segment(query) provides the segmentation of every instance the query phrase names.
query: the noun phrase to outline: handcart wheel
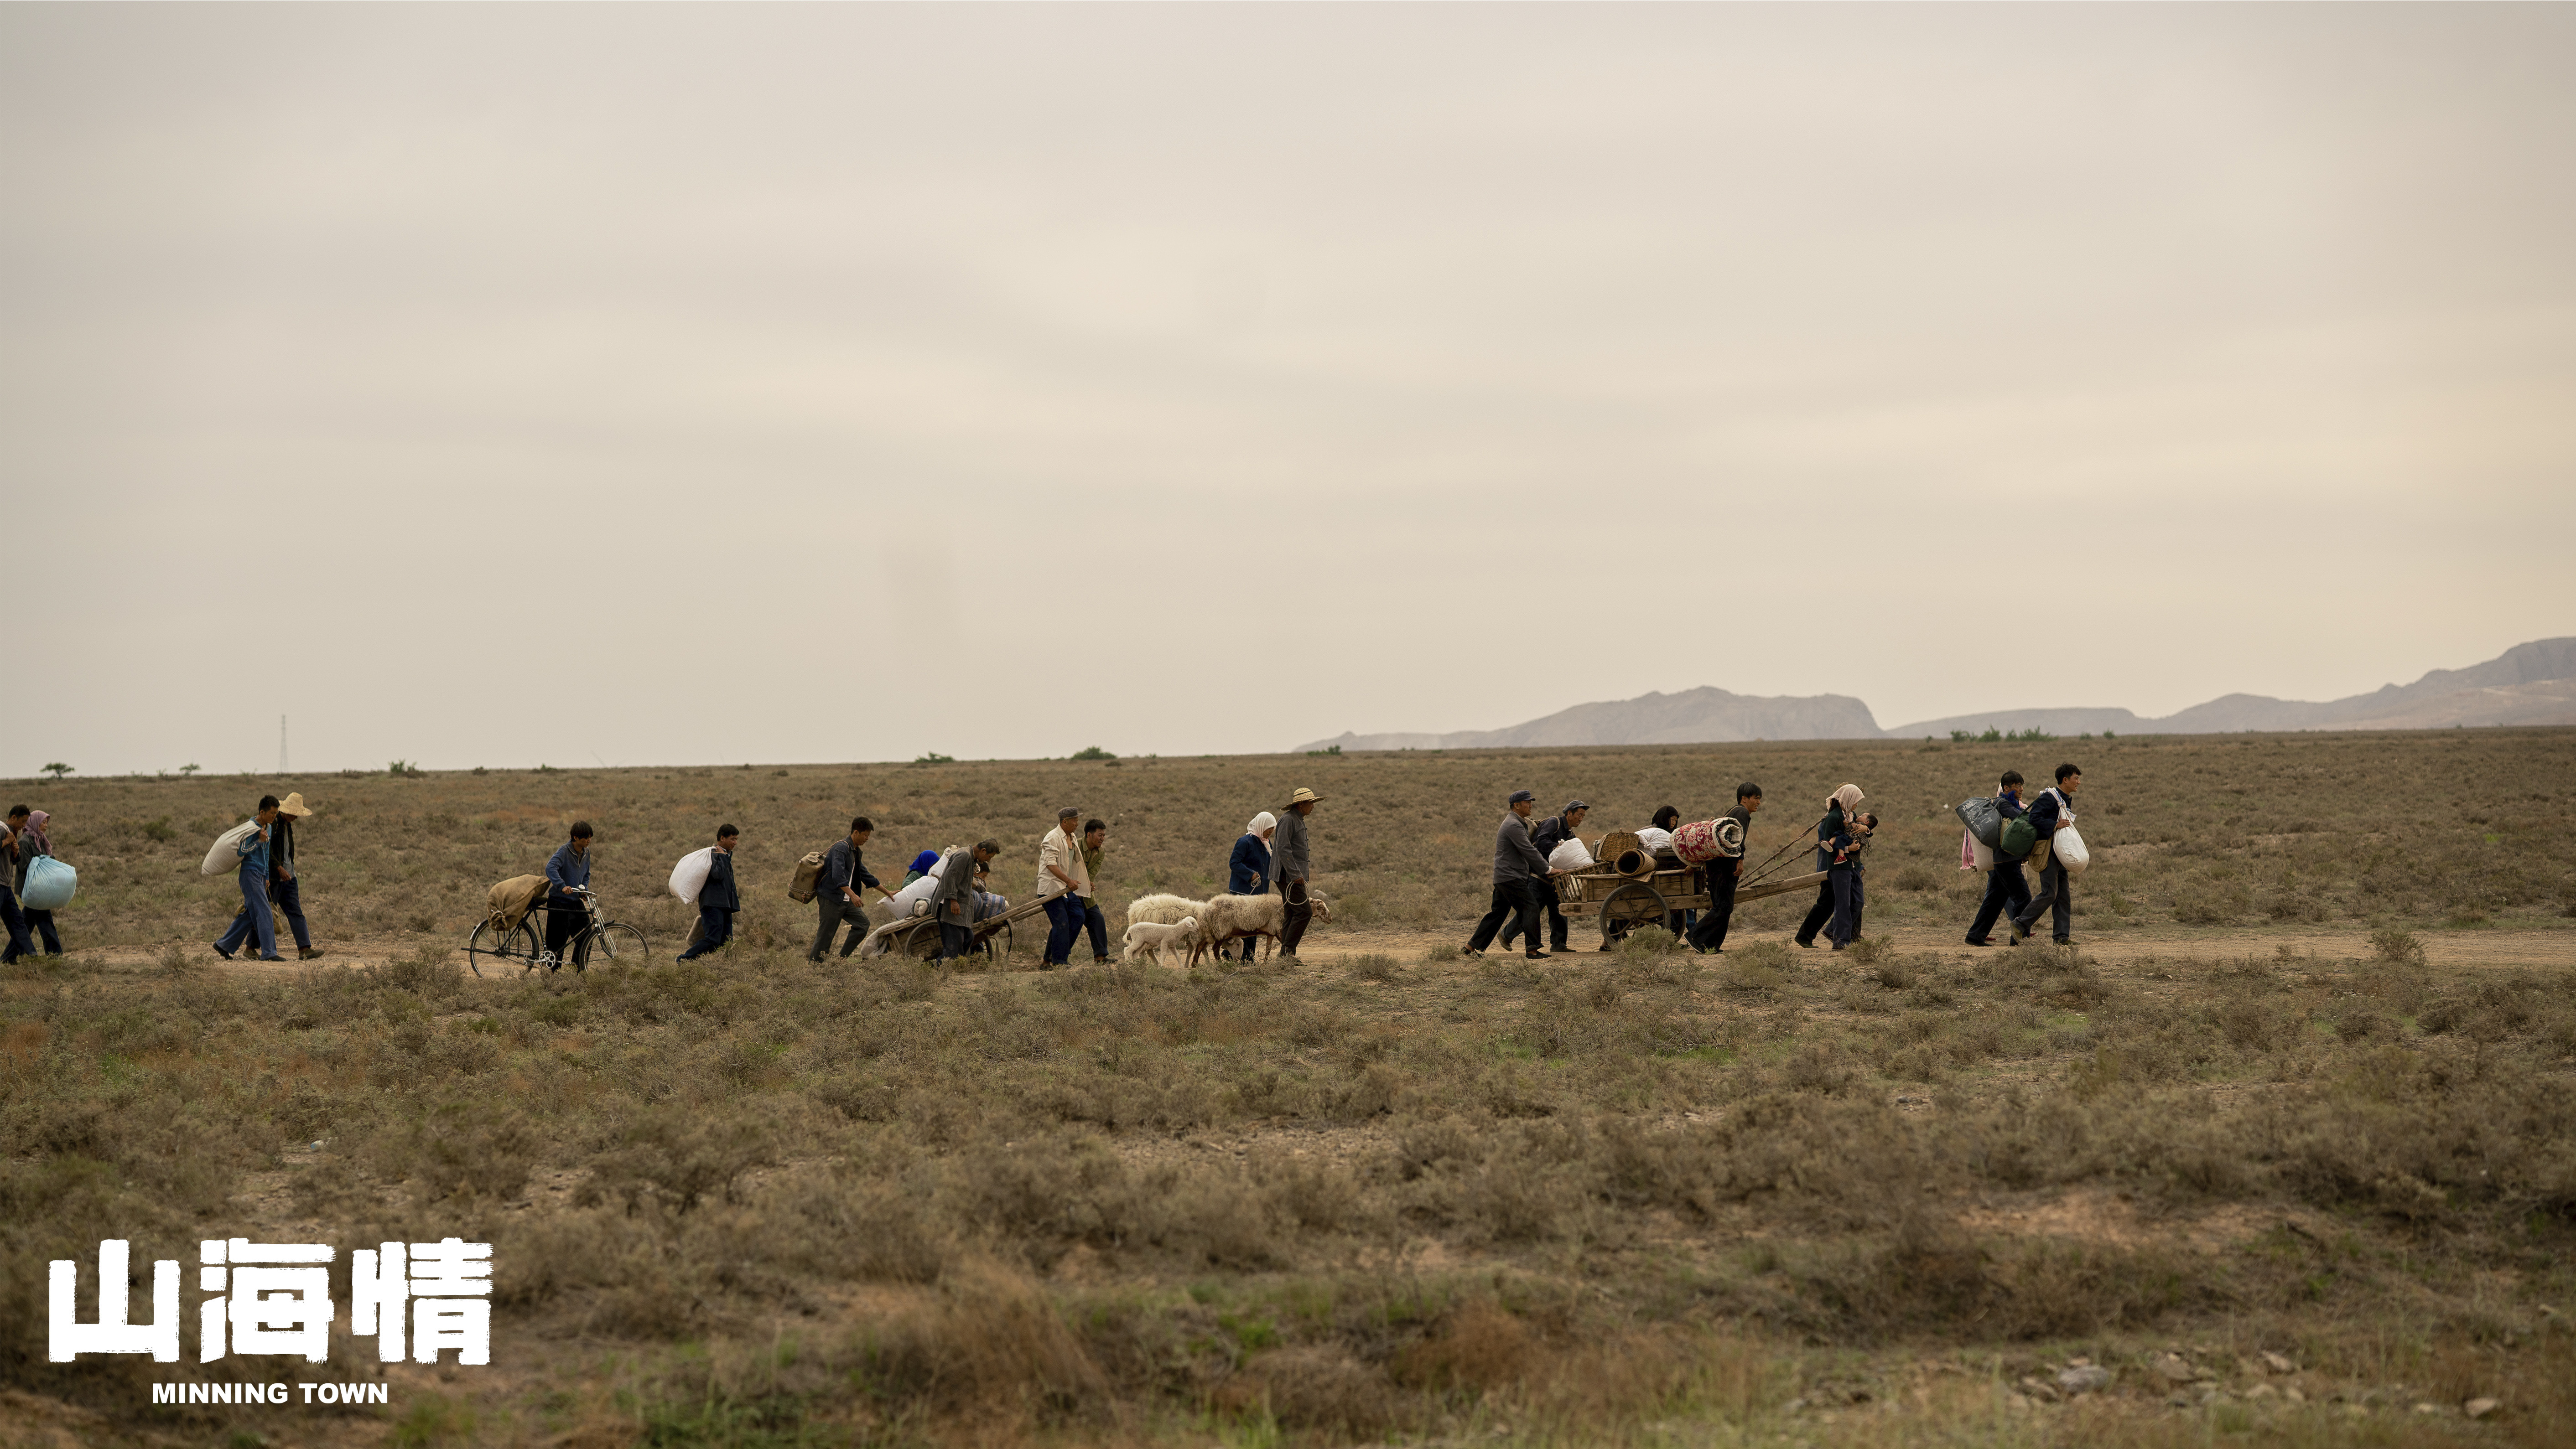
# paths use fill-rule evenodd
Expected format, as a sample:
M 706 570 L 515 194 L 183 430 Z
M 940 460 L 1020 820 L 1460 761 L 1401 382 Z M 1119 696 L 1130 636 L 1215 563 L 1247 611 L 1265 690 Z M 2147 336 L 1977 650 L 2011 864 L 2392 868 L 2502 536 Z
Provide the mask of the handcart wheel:
M 1664 897 L 1650 885 L 1639 881 L 1631 881 L 1616 887 L 1602 903 L 1599 920 L 1603 938 L 1608 941 L 1626 930 L 1646 924 L 1661 924 L 1669 912 Z

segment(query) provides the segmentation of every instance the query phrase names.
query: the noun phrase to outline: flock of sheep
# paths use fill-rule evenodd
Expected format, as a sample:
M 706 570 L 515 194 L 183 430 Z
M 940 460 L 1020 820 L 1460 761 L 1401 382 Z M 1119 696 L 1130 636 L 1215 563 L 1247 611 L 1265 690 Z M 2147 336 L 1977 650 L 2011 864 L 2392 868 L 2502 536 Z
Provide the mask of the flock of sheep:
M 1203 902 L 1169 894 L 1153 894 L 1136 899 L 1128 908 L 1122 959 L 1130 965 L 1148 956 L 1161 965 L 1185 969 L 1196 964 L 1203 952 L 1213 953 L 1223 944 L 1239 939 L 1263 938 L 1269 947 L 1275 947 L 1284 922 L 1286 899 L 1274 892 L 1260 895 L 1219 895 Z M 1319 890 L 1309 893 L 1315 921 L 1330 921 L 1329 904 Z

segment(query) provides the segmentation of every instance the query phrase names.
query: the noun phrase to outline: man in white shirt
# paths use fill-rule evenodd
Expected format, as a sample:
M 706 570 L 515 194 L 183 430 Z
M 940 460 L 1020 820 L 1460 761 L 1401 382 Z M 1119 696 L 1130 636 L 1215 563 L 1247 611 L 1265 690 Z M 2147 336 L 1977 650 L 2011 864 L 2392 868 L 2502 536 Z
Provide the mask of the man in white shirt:
M 1070 951 L 1082 932 L 1086 916 L 1085 899 L 1091 888 L 1081 849 L 1080 810 L 1072 806 L 1060 809 L 1057 828 L 1049 832 L 1041 843 L 1039 885 L 1050 927 L 1041 970 L 1070 965 Z

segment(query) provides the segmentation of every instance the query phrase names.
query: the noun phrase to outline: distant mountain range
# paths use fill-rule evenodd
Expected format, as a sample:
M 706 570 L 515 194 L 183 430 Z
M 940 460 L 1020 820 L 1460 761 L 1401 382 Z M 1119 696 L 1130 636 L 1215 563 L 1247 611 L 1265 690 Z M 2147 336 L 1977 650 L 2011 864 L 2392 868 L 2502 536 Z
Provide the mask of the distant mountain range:
M 2416 681 L 2321 704 L 2234 693 L 2161 718 L 2148 718 L 2122 708 L 2041 707 L 2004 709 L 1926 720 L 1882 730 L 1863 701 L 1848 696 L 1756 697 L 1708 687 L 1613 702 L 1587 703 L 1507 728 L 1443 733 L 1350 734 L 1297 746 L 1297 750 L 1449 749 L 1824 739 L 1942 737 L 1954 730 L 2042 731 L 2059 735 L 2108 732 L 2150 734 L 2441 728 L 2460 726 L 2576 724 L 2576 637 L 2530 641 L 2469 669 L 2432 671 Z

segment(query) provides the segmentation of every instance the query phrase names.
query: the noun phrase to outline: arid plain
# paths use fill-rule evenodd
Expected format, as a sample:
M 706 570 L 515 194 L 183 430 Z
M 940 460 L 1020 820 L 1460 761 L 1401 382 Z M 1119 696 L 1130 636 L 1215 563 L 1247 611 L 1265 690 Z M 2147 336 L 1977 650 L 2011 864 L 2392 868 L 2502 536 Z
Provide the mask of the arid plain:
M 72 954 L 0 972 L 0 1440 L 12 1443 L 1167 1443 L 2564 1444 L 2576 1436 L 2576 943 L 2576 730 L 2458 730 L 1981 744 L 1824 743 L 1428 754 L 18 782 L 83 880 L 61 922 Z M 869 863 L 890 881 L 915 850 L 997 836 L 1005 892 L 1031 888 L 1037 836 L 1065 803 L 1113 822 L 1102 897 L 1213 890 L 1245 819 L 1312 785 L 1318 880 L 1335 908 L 1294 967 L 1034 971 L 1034 952 L 953 974 L 906 962 L 806 964 L 814 913 L 784 897 L 790 864 L 864 812 L 881 825 Z M 1587 833 L 1635 826 L 1665 802 L 1702 819 L 1746 777 L 1768 792 L 1752 853 L 1766 857 L 1847 779 L 1884 815 L 1863 948 L 1839 956 L 1787 946 L 1803 897 L 1748 907 L 1723 958 L 1694 958 L 1650 935 L 1604 955 L 1588 921 L 1556 960 L 1460 960 L 1507 790 L 1593 802 Z M 358 1246 L 454 1234 L 494 1241 L 500 1282 L 491 1368 L 387 1366 L 343 1331 L 330 1362 L 46 1363 L 44 1263 L 130 1236 L 138 1259 L 182 1258 L 209 1235 Z M 1979 879 L 1958 872 L 1955 800 L 2075 760 L 2095 866 L 2077 885 L 2076 950 L 1964 946 Z M 473 977 L 459 949 L 494 880 L 537 870 L 573 818 L 593 821 L 609 911 L 654 933 L 654 958 L 551 979 Z M 307 909 L 330 956 L 307 967 L 219 963 L 208 947 L 237 898 L 198 858 L 266 790 L 316 805 L 300 843 Z M 674 964 L 688 917 L 661 882 L 723 820 L 744 829 L 742 938 L 726 954 Z M 144 1383 L 195 1377 L 391 1379 L 389 1409 L 151 1409 Z

